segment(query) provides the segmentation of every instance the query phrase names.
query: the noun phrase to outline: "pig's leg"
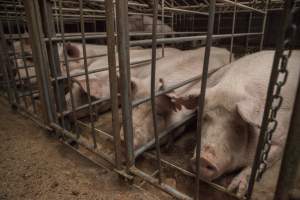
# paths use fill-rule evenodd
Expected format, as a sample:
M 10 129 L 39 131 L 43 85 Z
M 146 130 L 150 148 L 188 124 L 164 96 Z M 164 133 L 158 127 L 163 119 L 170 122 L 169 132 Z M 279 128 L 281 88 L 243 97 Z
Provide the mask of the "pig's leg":
M 242 197 L 246 194 L 248 188 L 248 184 L 251 173 L 251 165 L 242 170 L 232 181 L 228 187 L 228 190 L 231 191 L 236 191 L 237 196 Z M 268 155 L 267 166 L 267 168 L 269 168 L 273 166 L 280 158 L 282 153 L 282 149 L 283 149 L 282 143 L 276 144 L 273 143 L 270 149 L 270 151 Z M 283 140 L 280 141 L 284 141 L 283 138 L 279 138 Z
M 232 192 L 235 191 L 238 197 L 243 197 L 246 193 L 248 187 L 248 183 L 251 173 L 251 167 L 249 166 L 247 167 L 246 167 L 235 177 L 233 179 L 229 185 L 228 188 L 228 190 Z

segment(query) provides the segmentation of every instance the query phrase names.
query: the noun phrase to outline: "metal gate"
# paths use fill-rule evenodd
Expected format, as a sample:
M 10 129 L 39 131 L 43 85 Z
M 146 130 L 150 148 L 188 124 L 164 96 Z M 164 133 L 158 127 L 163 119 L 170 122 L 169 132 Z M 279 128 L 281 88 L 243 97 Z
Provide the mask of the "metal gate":
M 279 63 L 284 57 L 283 50 L 292 42 L 286 32 L 291 27 L 295 27 L 292 18 L 297 9 L 299 2 L 291 0 L 285 2 L 268 0 L 264 1 L 240 1 L 222 0 L 217 2 L 213 0 L 207 1 L 192 0 L 180 1 L 175 0 L 133 1 L 93 0 L 89 1 L 53 0 L 14 0 L 12 1 L 0 1 L 1 11 L 1 24 L 0 28 L 1 44 L 1 89 L 13 108 L 27 115 L 49 131 L 55 132 L 69 145 L 77 145 L 78 150 L 83 147 L 102 159 L 112 169 L 127 179 L 140 178 L 179 199 L 202 199 L 201 187 L 205 183 L 214 190 L 221 191 L 230 199 L 237 199 L 235 195 L 227 191 L 224 187 L 200 178 L 199 169 L 194 173 L 167 158 L 161 151 L 161 141 L 190 121 L 197 121 L 196 155 L 197 169 L 199 168 L 202 120 L 211 46 L 215 45 L 228 47 L 230 51 L 228 62 L 234 61 L 234 50 L 238 48 L 241 56 L 263 49 L 267 15 L 270 10 L 283 9 L 284 14 L 282 18 L 283 29 L 278 40 L 269 89 L 261 131 L 246 198 L 250 199 L 257 174 L 261 174 L 265 160 L 268 129 L 268 119 L 272 106 L 273 90 L 275 89 Z M 205 45 L 203 75 L 190 78 L 162 90 L 157 91 L 155 84 L 157 76 L 155 63 L 166 56 L 166 47 L 192 48 L 200 45 Z M 201 79 L 201 94 L 198 101 L 198 112 L 190 115 L 178 123 L 174 124 L 159 132 L 155 105 L 157 97 L 200 79 Z M 300 151 L 297 143 L 299 122 L 299 87 L 294 110 L 275 199 L 286 199 L 289 192 L 297 165 L 288 164 L 299 162 L 297 155 Z M 154 134 L 151 140 L 135 150 L 134 146 L 134 131 L 132 113 L 134 107 L 151 102 Z M 151 81 L 150 96 L 132 100 L 134 92 L 131 83 L 131 70 L 144 65 L 150 65 Z M 188 192 L 177 189 L 165 183 L 165 175 L 168 170 L 173 170 L 193 180 L 193 190 Z M 130 55 L 139 46 L 148 47 L 151 56 L 136 60 Z M 103 87 L 93 81 L 99 78 L 96 74 L 103 74 L 106 95 L 99 97 L 93 89 Z M 140 167 L 136 160 L 140 157 L 148 158 L 151 164 L 151 170 Z M 83 89 L 86 95 L 84 103 L 77 104 L 78 95 Z M 130 24 L 131 19 L 139 21 L 135 28 Z M 121 123 L 124 131 L 124 139 L 120 134 Z M 154 146 L 155 150 L 149 151 Z

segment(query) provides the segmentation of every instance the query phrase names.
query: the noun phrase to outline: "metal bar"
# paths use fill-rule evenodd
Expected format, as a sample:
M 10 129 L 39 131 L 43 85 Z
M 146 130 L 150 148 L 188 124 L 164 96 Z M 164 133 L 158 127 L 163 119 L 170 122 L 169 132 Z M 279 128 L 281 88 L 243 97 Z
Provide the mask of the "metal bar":
M 131 173 L 139 177 L 140 177 L 149 183 L 161 189 L 167 193 L 177 198 L 177 199 L 184 200 L 192 200 L 192 198 L 180 192 L 168 185 L 163 183 L 160 184 L 156 181 L 158 180 L 154 178 L 140 170 L 134 167 L 131 167 L 130 170 Z
M 117 21 L 118 42 L 119 62 L 120 69 L 121 91 L 122 118 L 123 124 L 126 150 L 127 168 L 128 171 L 134 164 L 133 145 L 133 137 L 132 116 L 131 95 L 130 80 L 129 53 L 128 16 L 128 0 L 123 0 L 121 1 L 116 1 L 116 12 L 118 20 Z
M 249 14 L 248 27 L 247 32 L 250 33 L 251 32 L 251 28 L 253 16 L 253 12 L 250 12 Z M 246 52 L 248 52 L 249 46 L 249 36 L 246 36 L 246 47 L 245 45 Z
M 49 61 L 50 71 L 52 76 L 55 80 L 54 85 L 54 91 L 57 108 L 57 109 L 61 114 L 63 110 L 65 106 L 64 98 L 64 86 L 63 82 L 59 82 L 56 77 L 59 75 L 61 75 L 61 71 L 60 67 L 57 43 L 52 43 L 51 38 L 49 43 L 46 43 L 47 53 Z M 48 37 L 55 35 L 55 26 L 53 22 L 53 20 L 48 20 L 53 18 L 51 10 L 51 2 L 48 0 L 43 0 L 39 2 L 41 3 L 42 22 L 43 20 L 43 25 L 45 36 Z M 55 119 L 57 123 L 57 115 L 55 115 Z
M 208 13 L 207 12 L 203 12 L 188 10 L 178 8 L 174 8 L 167 7 L 163 8 L 168 11 L 181 12 L 193 14 L 206 15 L 207 17 Z
M 250 200 L 253 190 L 255 182 L 257 171 L 259 167 L 260 158 L 264 143 L 264 139 L 267 131 L 268 129 L 268 119 L 270 112 L 270 108 L 272 107 L 272 103 L 271 100 L 273 95 L 273 91 L 275 86 L 278 75 L 278 68 L 281 56 L 283 54 L 285 45 L 284 43 L 285 37 L 285 32 L 287 29 L 289 18 L 290 11 L 292 3 L 291 4 L 292 0 L 289 0 L 285 2 L 285 9 L 282 16 L 280 25 L 283 28 L 278 37 L 276 49 L 273 62 L 272 69 L 270 76 L 266 100 L 264 110 L 263 120 L 262 120 L 259 138 L 256 150 L 256 152 L 252 168 L 247 194 L 246 193 L 247 200 Z
M 41 96 L 40 94 L 42 104 L 42 108 L 46 124 L 50 124 L 53 120 L 53 106 L 50 101 L 52 95 L 49 88 L 50 85 L 48 77 L 49 77 L 48 72 L 49 67 L 48 62 L 46 49 L 45 45 L 42 40 L 43 36 L 42 29 L 42 24 L 40 15 L 39 10 L 40 12 L 38 1 L 24 0 L 24 4 L 27 17 L 28 24 L 30 36 L 31 35 L 33 56 L 35 63 L 36 68 L 35 69 L 39 81 L 38 82 L 40 90 Z
M 6 85 L 6 90 L 7 94 L 10 104 L 11 104 L 15 103 L 15 99 L 13 91 L 12 91 L 13 89 L 10 82 L 11 82 L 9 77 L 9 73 L 7 67 L 9 66 L 9 62 L 7 54 L 8 50 L 7 51 L 7 46 L 5 38 L 4 39 L 3 23 L 4 22 L 0 21 L 0 38 L 1 46 L 0 44 L 1 63 L 3 71 L 4 80 Z
M 265 14 L 265 12 L 261 10 L 253 8 L 253 7 L 248 6 L 241 3 L 234 2 L 230 0 L 219 0 L 229 4 L 234 5 L 235 5 L 240 8 L 244 8 L 245 9 L 254 11 L 258 13 Z
M 156 103 L 155 99 L 156 99 L 155 95 L 156 85 L 156 50 L 157 46 L 156 42 L 157 38 L 156 31 L 157 33 L 157 24 L 158 4 L 158 0 L 154 0 L 153 3 L 153 14 L 152 33 L 152 53 L 151 72 L 151 104 L 152 112 L 153 126 L 155 139 L 155 143 L 156 153 L 157 159 L 156 159 L 158 171 L 158 180 L 160 185 L 162 181 L 161 169 L 161 165 L 160 160 L 161 156 L 160 149 L 160 145 L 157 127 Z
M 298 81 L 298 87 L 294 104 L 293 108 L 293 112 L 290 124 L 287 138 L 284 152 L 280 170 L 279 177 L 277 183 L 276 191 L 274 196 L 274 200 L 290 200 L 290 194 L 291 190 L 295 183 L 297 176 L 297 171 L 300 165 L 300 136 L 300 84 L 299 79 L 300 81 L 300 75 Z
M 205 97 L 207 81 L 208 76 L 208 72 L 210 53 L 213 37 L 212 38 L 214 26 L 215 8 L 215 6 L 216 0 L 210 0 L 209 8 L 208 29 L 207 36 L 205 53 L 204 58 L 203 68 L 201 84 L 201 88 L 200 95 L 198 103 L 198 107 L 197 126 L 196 147 L 196 178 L 195 199 L 198 200 L 200 199 L 199 189 L 200 185 L 199 181 L 200 177 L 200 156 L 201 144 L 202 122 L 202 118 L 204 110 Z
M 199 34 L 203 34 L 206 32 L 168 32 L 162 33 L 164 32 L 160 32 L 156 34 L 159 36 L 164 35 L 182 35 Z M 105 38 L 108 36 L 103 32 L 94 32 L 92 33 L 86 33 L 86 39 L 94 39 Z M 65 39 L 72 41 L 73 40 L 81 40 L 81 36 L 77 34 L 73 33 L 70 33 L 65 35 Z M 135 36 L 142 36 L 140 37 L 147 36 L 151 36 L 152 33 L 142 32 L 134 32 L 129 34 L 130 37 Z M 56 36 L 52 37 L 52 42 L 57 41 L 55 42 L 61 41 L 61 34 L 56 34 Z M 17 39 L 17 37 L 15 36 L 11 36 L 10 39 Z M 49 38 L 46 37 L 44 40 L 47 42 L 49 41 Z M 22 36 L 25 38 L 26 38 L 26 36 Z
M 74 111 L 74 102 L 72 90 L 72 84 L 70 78 L 70 69 L 68 60 L 67 56 L 67 52 L 65 46 L 66 46 L 66 42 L 64 36 L 64 18 L 62 14 L 63 11 L 61 10 L 62 8 L 62 1 L 60 0 L 58 3 L 60 17 L 59 16 L 59 21 L 61 33 L 62 38 L 63 52 L 63 57 L 65 61 L 65 65 L 67 77 L 67 83 L 70 91 L 71 103 L 73 119 L 74 117 L 76 122 L 76 115 Z M 63 117 L 61 117 L 61 123 L 63 128 L 66 129 L 65 118 Z M 56 82 L 59 80 L 57 76 L 54 76 L 54 81 Z M 60 112 L 61 115 L 63 113 L 63 109 L 61 108 L 60 107 L 58 111 Z M 51 44 L 51 39 L 50 42 Z
M 105 2 L 106 16 L 107 21 L 106 19 L 107 41 L 107 47 L 109 68 L 109 75 L 110 93 L 111 99 L 112 121 L 112 130 L 114 138 L 115 160 L 115 164 L 117 169 L 120 170 L 121 168 L 121 148 L 120 131 L 119 112 L 118 107 L 119 109 L 118 96 L 118 92 L 116 63 L 115 46 L 115 39 L 114 32 L 115 34 L 114 25 L 114 7 L 113 0 L 106 0 Z
M 27 65 L 26 58 L 23 57 L 25 56 L 22 56 L 22 63 L 23 61 L 26 76 L 25 80 L 28 80 L 28 85 L 30 93 L 29 95 L 30 97 L 33 108 L 33 112 L 36 113 L 36 106 L 32 91 L 32 84 L 30 79 L 29 78 L 29 74 Z M 16 0 L 14 0 L 15 10 L 14 10 L 16 14 L 17 33 L 18 34 L 20 38 L 21 34 L 21 32 L 20 25 L 21 21 L 20 18 L 22 17 L 17 14 L 16 5 Z M 24 50 L 24 46 L 23 41 L 20 40 L 21 55 L 25 55 Z M 24 28 L 24 23 L 23 26 Z
M 90 85 L 88 73 L 88 68 L 86 56 L 87 56 L 86 49 L 85 29 L 85 27 L 83 15 L 83 10 L 82 12 L 83 6 L 83 0 L 81 0 L 79 1 L 80 7 L 80 25 L 82 40 L 82 47 L 83 51 L 84 63 L 85 77 L 87 90 L 88 98 L 89 110 L 91 125 L 92 128 L 91 133 L 93 139 L 94 147 L 95 148 L 97 148 L 97 144 L 96 142 L 94 121 L 93 118 L 94 110 L 91 104 L 92 100 L 91 101 L 90 89 Z
M 260 44 L 260 50 L 264 49 L 263 48 L 264 37 L 266 25 L 268 13 L 268 10 L 269 0 L 266 0 L 265 5 L 265 11 L 262 27 L 262 32 Z
M 232 27 L 232 34 L 230 46 L 230 54 L 229 61 L 230 63 L 232 62 L 233 52 L 232 54 L 234 42 L 234 38 L 233 36 L 235 32 L 236 19 L 236 15 L 237 5 L 236 6 L 237 0 L 233 0 L 235 1 L 234 8 L 233 18 Z
M 187 118 L 182 119 L 182 121 L 172 124 L 168 127 L 162 132 L 158 135 L 159 140 L 163 138 L 169 134 L 174 130 L 184 125 L 185 124 L 195 116 L 195 114 L 192 114 L 186 117 Z M 147 150 L 153 147 L 153 146 L 156 142 L 156 139 L 154 138 L 144 145 L 138 149 L 134 152 L 135 158 L 136 158 L 146 151 Z
M 157 44 L 161 44 L 163 43 L 167 44 L 191 41 L 204 40 L 206 40 L 207 35 L 203 35 L 199 36 L 194 36 L 184 37 L 166 38 L 158 38 L 157 40 Z M 142 45 L 151 44 L 152 42 L 152 40 L 151 39 L 148 39 L 144 40 L 130 41 L 130 46 L 138 46 Z M 233 34 L 233 37 L 254 36 L 256 35 L 260 35 L 263 33 L 257 32 L 254 33 L 239 33 Z M 218 35 L 213 35 L 212 38 L 214 40 L 227 38 L 231 38 L 232 36 L 232 34 L 222 34 Z

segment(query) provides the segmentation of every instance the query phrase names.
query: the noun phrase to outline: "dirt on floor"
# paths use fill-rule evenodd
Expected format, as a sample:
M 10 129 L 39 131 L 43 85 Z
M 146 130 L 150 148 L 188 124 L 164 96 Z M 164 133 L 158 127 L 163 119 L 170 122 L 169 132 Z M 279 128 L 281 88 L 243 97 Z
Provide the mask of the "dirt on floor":
M 16 200 L 20 199 L 24 200 L 57 199 L 83 199 L 116 200 L 160 200 L 168 200 L 173 198 L 148 184 L 145 184 L 140 188 L 127 183 L 114 172 L 96 165 L 84 158 L 54 137 L 40 128 L 30 120 L 13 111 L 7 103 L 0 98 L 0 200 Z M 276 184 L 280 163 L 278 163 L 267 171 L 261 182 L 255 185 L 253 197 L 254 200 L 271 200 Z M 163 159 L 170 160 L 180 166 L 184 164 L 191 155 L 187 156 L 188 152 L 192 152 L 194 148 L 181 148 L 184 147 L 194 147 L 190 143 L 194 140 L 192 135 L 186 134 L 180 140 L 176 141 L 171 151 L 166 153 L 162 152 Z M 194 180 L 168 168 L 163 168 L 163 178 L 165 183 L 187 194 L 193 195 L 193 186 Z M 205 184 L 200 187 L 201 196 L 207 200 L 217 200 L 234 199 L 208 187 Z M 153 159 L 148 160 L 146 157 L 140 157 L 135 165 L 151 173 L 156 170 L 153 164 Z M 294 187 L 300 189 L 300 173 L 299 179 Z
M 0 148 L 0 200 L 23 200 L 28 199 L 32 200 L 41 199 L 84 199 L 115 200 L 170 199 L 167 195 L 158 197 L 146 191 L 142 191 L 126 183 L 119 178 L 117 174 L 113 172 L 95 165 L 84 158 L 77 153 L 61 143 L 57 139 L 50 136 L 34 124 L 31 120 L 27 119 L 11 110 L 9 105 L 0 100 L 0 139 L 1 143 Z

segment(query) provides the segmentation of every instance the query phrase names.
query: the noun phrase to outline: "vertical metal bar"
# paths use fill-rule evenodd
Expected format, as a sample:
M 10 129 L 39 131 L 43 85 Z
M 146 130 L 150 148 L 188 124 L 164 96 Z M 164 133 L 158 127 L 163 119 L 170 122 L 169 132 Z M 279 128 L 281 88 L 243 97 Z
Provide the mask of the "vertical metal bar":
M 215 8 L 216 0 L 210 0 L 209 7 L 208 27 L 206 43 L 206 47 L 205 51 L 203 67 L 201 87 L 200 95 L 198 105 L 197 125 L 196 150 L 196 177 L 195 200 L 199 200 L 199 192 L 200 182 L 199 184 L 200 176 L 200 157 L 201 143 L 202 123 L 202 119 L 204 108 L 205 97 L 207 81 L 208 76 L 208 72 L 210 53 L 212 42 L 212 38 L 214 27 Z
M 253 12 L 250 12 L 249 15 L 248 26 L 247 33 L 250 33 L 251 31 L 252 20 L 253 16 Z M 245 48 L 247 53 L 249 50 L 249 37 L 251 37 L 247 35 L 246 38 L 246 46 L 245 44 L 246 47 Z
M 298 82 L 298 87 L 295 100 L 289 129 L 285 147 L 278 180 L 276 190 L 274 197 L 274 200 L 289 200 L 289 193 L 294 185 L 297 177 L 296 175 L 300 164 L 300 156 L 299 158 L 300 152 L 300 111 L 300 76 Z
M 74 104 L 72 88 L 72 84 L 70 76 L 70 69 L 68 60 L 67 56 L 67 52 L 65 47 L 66 45 L 65 36 L 64 25 L 64 21 L 62 5 L 62 1 L 60 0 L 59 1 L 59 12 L 59 19 L 58 17 L 59 23 L 58 21 L 56 22 L 60 24 L 61 37 L 63 45 L 63 53 L 65 65 L 66 69 L 68 86 L 70 90 L 70 94 L 72 110 L 73 116 L 76 117 L 74 114 Z M 62 114 L 61 117 L 61 124 L 64 129 L 66 129 L 66 125 L 64 116 Z M 63 112 L 62 110 L 63 109 L 59 110 L 60 114 L 64 113 Z M 55 82 L 57 82 L 57 77 L 55 77 Z M 51 42 L 50 40 L 49 42 Z
M 133 141 L 132 113 L 131 96 L 130 80 L 129 49 L 128 21 L 128 0 L 121 0 L 123 1 L 118 0 L 116 3 L 117 25 L 118 44 L 119 60 L 119 65 L 121 85 L 121 96 L 122 112 L 122 116 L 125 139 L 127 166 L 127 170 L 134 165 Z
M 54 90 L 56 102 L 57 111 L 62 114 L 64 108 L 65 108 L 66 104 L 65 100 L 63 97 L 65 96 L 64 85 L 63 81 L 59 81 L 58 82 L 57 77 L 61 75 L 60 63 L 59 56 L 58 47 L 58 43 L 52 41 L 52 36 L 55 36 L 56 33 L 53 19 L 52 10 L 52 3 L 48 0 L 41 0 L 41 9 L 43 25 L 45 36 L 50 39 L 49 40 L 47 44 L 46 42 L 47 53 L 49 61 L 51 76 L 54 77 Z M 55 116 L 55 120 L 58 121 L 57 116 L 56 114 Z M 57 26 L 59 26 L 59 21 L 57 21 Z M 55 2 L 55 8 L 56 6 L 56 0 Z M 59 10 L 55 10 L 56 13 Z
M 235 29 L 236 19 L 236 13 L 237 7 L 236 3 L 237 5 L 237 0 L 235 0 L 233 17 L 232 30 L 231 42 L 230 47 L 230 57 L 229 62 L 232 62 L 232 57 L 233 55 L 232 50 L 233 52 L 234 38 Z
M 25 56 L 24 45 L 22 39 L 21 41 L 22 36 L 20 27 L 21 19 L 20 21 L 21 16 L 21 12 L 19 17 L 17 7 L 17 1 L 15 0 L 13 1 L 15 16 L 16 14 L 16 20 L 17 32 L 18 36 L 20 39 L 20 44 L 22 61 L 24 65 L 26 76 L 25 80 L 28 82 L 29 92 L 29 93 L 33 108 L 33 112 L 36 113 L 36 108 L 35 101 L 33 95 L 32 85 L 30 76 L 28 70 L 28 68 Z M 28 108 L 28 106 L 25 107 Z
M 165 0 L 161 0 L 162 2 L 161 1 L 162 6 L 161 4 L 162 8 L 162 22 L 161 27 L 162 33 L 166 33 L 165 32 L 165 10 L 164 8 L 165 4 Z M 166 56 L 165 55 L 165 45 L 163 42 L 162 47 L 162 57 Z M 163 39 L 165 36 L 166 35 L 162 34 Z
M 54 110 L 53 105 L 51 101 L 51 97 L 52 95 L 49 88 L 50 86 L 50 82 L 48 73 L 49 65 L 49 61 L 48 63 L 46 48 L 43 39 L 42 25 L 41 18 L 39 11 L 40 11 L 38 1 L 24 0 L 24 5 L 26 13 L 28 24 L 30 37 L 32 42 L 32 48 L 36 74 L 38 79 L 39 87 L 41 95 L 40 96 L 42 104 L 42 109 L 46 124 L 49 124 L 53 122 L 53 114 Z
M 3 23 L 4 22 L 0 21 L 0 36 L 1 40 L 0 49 L 1 59 L 3 70 L 4 81 L 5 81 L 7 93 L 9 101 L 10 105 L 11 104 L 15 103 L 15 99 L 13 91 L 12 92 L 13 88 L 11 85 L 11 82 L 9 76 L 8 68 L 9 66 L 9 62 L 8 58 L 9 58 L 8 52 L 8 48 L 7 46 L 5 37 L 3 29 Z
M 152 108 L 153 126 L 155 137 L 155 144 L 157 161 L 158 173 L 158 179 L 160 184 L 162 182 L 161 171 L 161 166 L 160 157 L 161 159 L 160 150 L 160 145 L 157 127 L 157 121 L 156 108 L 155 99 L 156 99 L 155 95 L 156 71 L 156 58 L 157 38 L 157 26 L 158 4 L 158 0 L 154 0 L 153 5 L 153 15 L 152 34 L 152 53 L 151 72 L 151 104 Z
M 269 0 L 266 0 L 265 5 L 265 7 L 264 12 L 265 10 L 264 16 L 262 28 L 262 31 L 260 45 L 260 50 L 264 49 L 263 48 L 264 37 L 266 24 L 268 12 L 268 8 Z
M 93 116 L 94 112 L 93 108 L 91 104 L 92 100 L 91 101 L 90 88 L 89 80 L 88 69 L 87 61 L 86 48 L 85 29 L 83 7 L 83 0 L 81 0 L 79 1 L 80 7 L 80 23 L 82 42 L 83 53 L 84 61 L 84 68 L 85 72 L 86 82 L 88 97 L 89 111 L 91 123 L 91 132 L 93 140 L 94 146 L 94 148 L 97 148 L 96 138 L 95 133 L 95 129 Z
M 14 91 L 16 99 L 16 103 L 19 104 L 21 103 L 20 98 L 18 92 L 18 90 L 15 77 L 12 71 L 11 67 L 8 67 L 8 71 L 11 78 L 12 84 L 14 88 Z M 19 82 L 20 80 L 20 74 L 18 68 L 17 58 L 16 51 L 14 45 L 12 45 L 13 54 L 14 66 L 17 71 L 17 75 Z M 5 7 L 5 11 L 7 12 L 6 16 L 8 20 L 7 21 L 7 26 L 10 39 L 11 38 L 13 34 L 12 23 L 9 19 L 7 4 Z M 24 95 L 23 99 L 25 106 L 27 105 L 25 100 L 25 96 Z M 21 89 L 23 89 L 23 84 L 21 84 Z M 9 57 L 11 58 L 10 54 Z M 12 40 L 11 40 L 12 42 L 14 41 Z
M 270 109 L 272 105 L 271 98 L 272 100 L 273 90 L 275 86 L 277 77 L 278 77 L 278 68 L 281 56 L 283 53 L 285 45 L 284 43 L 285 37 L 285 32 L 287 29 L 289 18 L 289 16 L 291 9 L 292 0 L 287 0 L 285 3 L 285 7 L 282 18 L 281 17 L 281 22 L 280 24 L 283 28 L 278 37 L 276 49 L 271 72 L 270 79 L 268 87 L 267 96 L 264 109 L 265 107 L 263 118 L 261 125 L 261 128 L 258 143 L 256 148 L 256 152 L 254 160 L 252 167 L 251 175 L 249 181 L 247 195 L 246 193 L 247 200 L 250 200 L 253 190 L 257 173 L 257 171 L 259 167 L 260 157 L 263 147 L 264 143 L 264 139 L 268 128 L 268 118 L 270 113 Z
M 121 151 L 120 128 L 119 114 L 118 91 L 118 85 L 116 65 L 115 44 L 115 35 L 114 24 L 115 20 L 114 15 L 115 17 L 114 10 L 114 5 L 113 0 L 106 0 L 105 2 L 106 16 L 106 21 L 107 43 L 108 62 L 109 66 L 109 74 L 110 94 L 111 98 L 112 120 L 112 129 L 114 138 L 115 160 L 116 169 L 119 170 L 121 169 Z

